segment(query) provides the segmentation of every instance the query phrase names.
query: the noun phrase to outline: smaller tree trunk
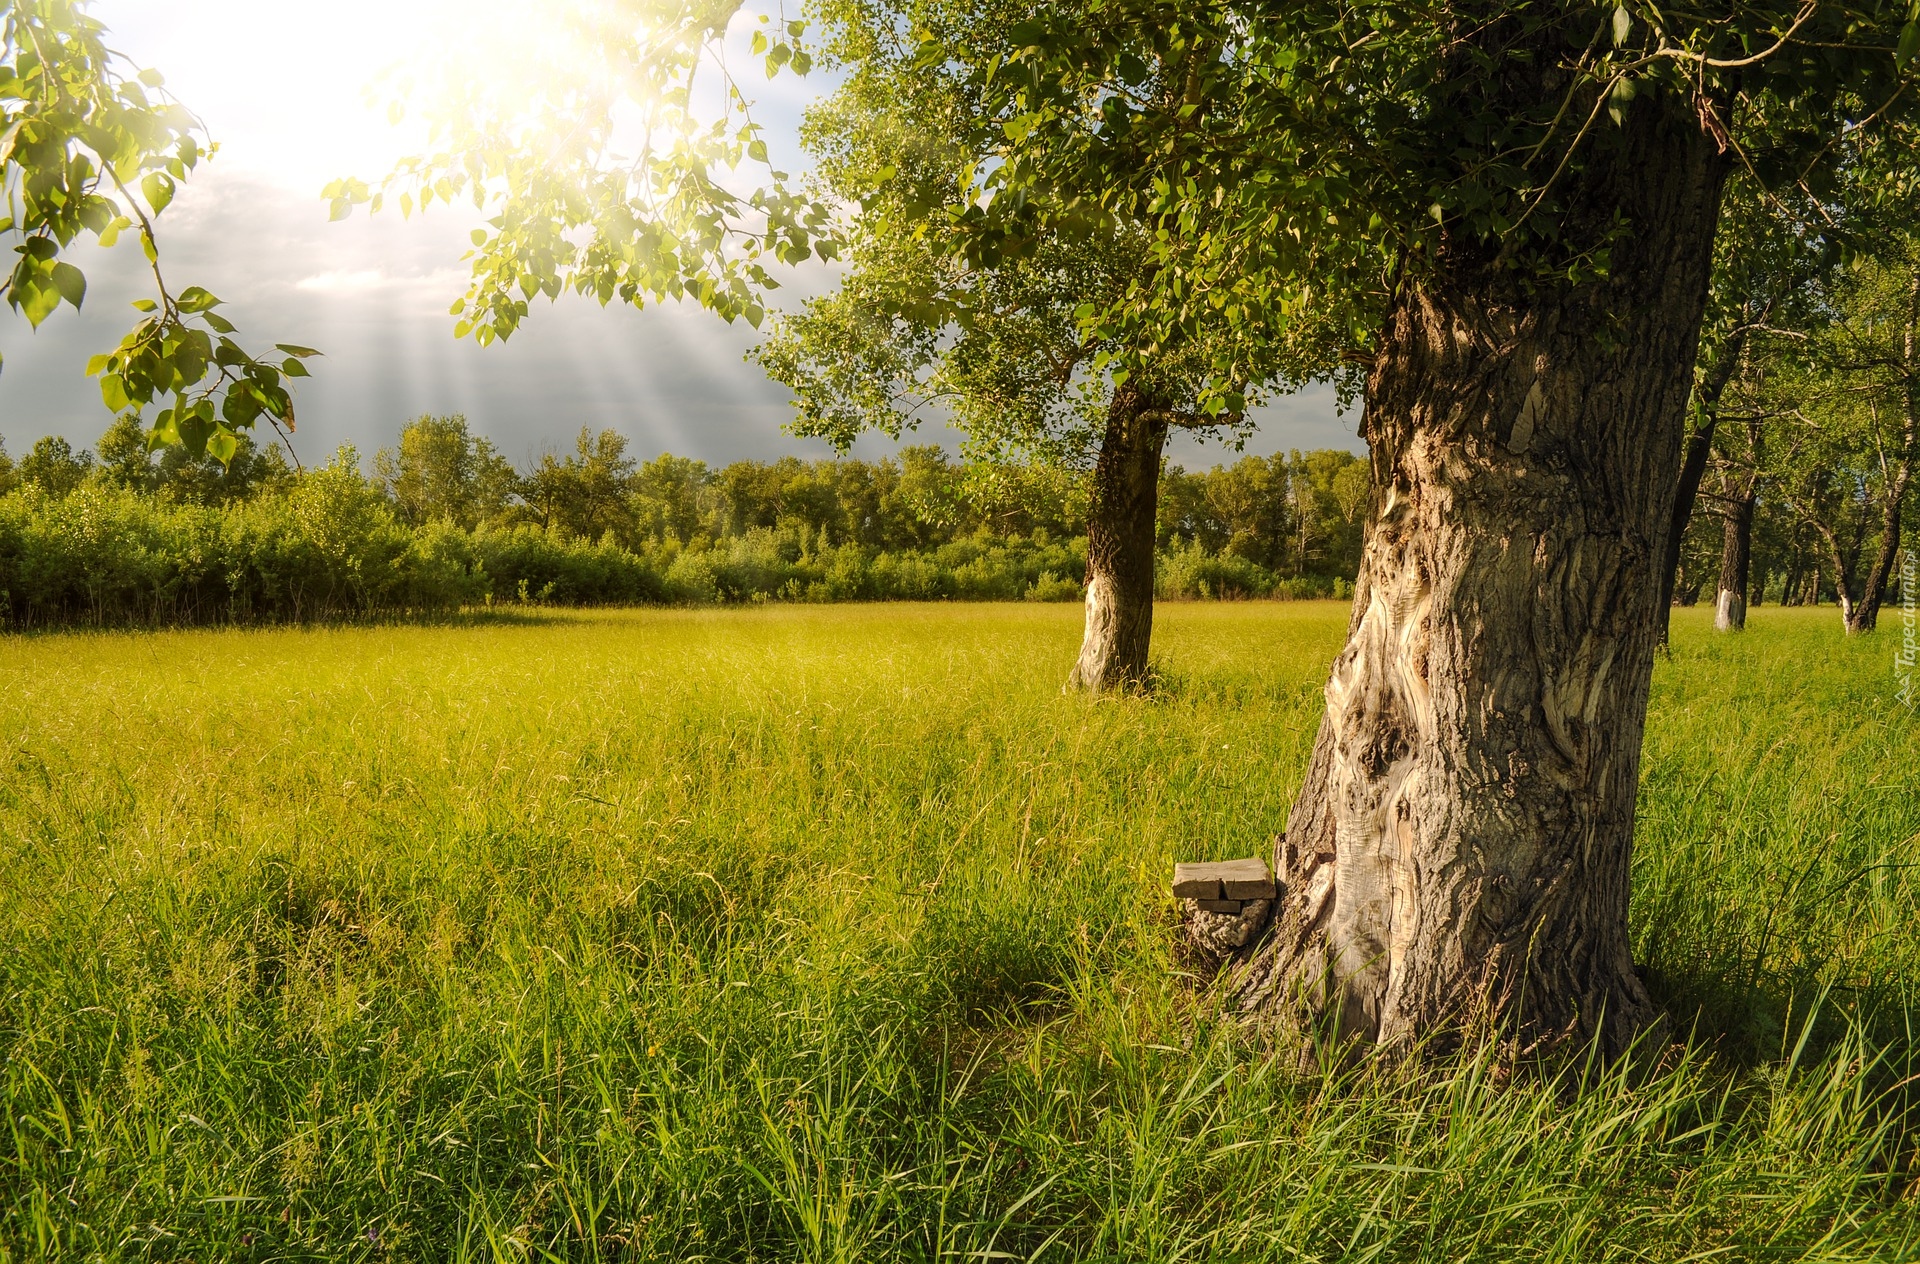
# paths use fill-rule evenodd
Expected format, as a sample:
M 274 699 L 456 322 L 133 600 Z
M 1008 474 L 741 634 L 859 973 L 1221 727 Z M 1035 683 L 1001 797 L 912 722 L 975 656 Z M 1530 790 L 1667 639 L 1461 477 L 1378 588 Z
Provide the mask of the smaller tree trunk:
M 1742 631 L 1745 624 L 1751 555 L 1751 542 L 1755 497 L 1752 481 L 1750 479 L 1743 491 L 1730 499 L 1723 520 L 1723 546 L 1715 612 L 1715 627 L 1722 631 Z
M 1661 589 L 1658 601 L 1659 641 L 1665 645 L 1669 635 L 1671 607 L 1674 603 L 1677 574 L 1680 566 L 1684 537 L 1696 503 L 1699 486 L 1707 465 L 1717 421 L 1717 412 L 1709 412 L 1688 438 L 1677 486 L 1661 574 Z
M 1874 631 L 1877 625 L 1877 616 L 1887 590 L 1888 579 L 1898 556 L 1902 530 L 1902 511 L 1909 471 L 1903 461 L 1887 492 L 1882 515 L 1880 546 L 1862 588 L 1860 597 L 1847 612 L 1847 632 L 1851 635 Z
M 1151 640 L 1159 471 L 1168 425 L 1166 409 L 1128 383 L 1115 391 L 1096 468 L 1088 514 L 1088 559 L 1085 632 L 1081 651 L 1069 681 L 1069 688 L 1098 692 L 1137 687 L 1146 681 Z

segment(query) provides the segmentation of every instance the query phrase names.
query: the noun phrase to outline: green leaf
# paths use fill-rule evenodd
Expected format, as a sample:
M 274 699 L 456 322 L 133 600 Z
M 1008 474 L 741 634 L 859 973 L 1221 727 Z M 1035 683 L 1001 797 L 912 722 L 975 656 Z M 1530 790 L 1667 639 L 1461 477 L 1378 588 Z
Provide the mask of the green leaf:
M 176 299 L 176 306 L 182 311 L 192 313 L 207 311 L 220 304 L 220 300 L 202 287 L 196 285 L 185 288 Z
M 1898 68 L 1905 69 L 1920 52 L 1920 21 L 1909 21 L 1902 27 L 1895 53 L 1895 63 Z
M 487 240 L 487 234 L 484 229 L 476 228 L 471 231 L 470 236 L 473 245 L 477 246 L 484 246 Z
M 59 290 L 49 283 L 43 283 L 36 276 L 15 283 L 9 292 L 9 298 L 21 311 L 35 329 L 57 308 L 61 298 Z
M 207 439 L 206 452 L 224 466 L 230 463 L 238 447 L 237 437 L 231 431 L 222 425 Z
M 288 358 L 281 364 L 281 371 L 288 377 L 307 377 L 311 374 L 298 359 Z
M 51 274 L 51 282 L 60 295 L 77 309 L 81 307 L 86 293 L 86 278 L 80 269 L 63 261 L 54 263 Z
M 100 383 L 100 391 L 104 405 L 111 411 L 118 412 L 129 408 L 132 402 L 127 395 L 123 377 L 115 372 L 102 376 Z
M 1618 46 L 1624 45 L 1629 35 L 1631 28 L 1631 16 L 1624 3 L 1616 6 L 1612 19 L 1612 29 L 1614 44 Z
M 173 409 L 163 409 L 157 416 L 148 436 L 148 451 L 156 451 L 167 446 L 178 446 L 180 441 L 178 431 L 173 422 Z
M 320 356 L 324 354 L 314 349 L 295 344 L 275 343 L 277 349 L 291 356 L 302 358 L 308 358 Z
M 154 212 L 158 215 L 170 203 L 174 196 L 176 187 L 172 179 L 157 172 L 146 175 L 141 182 L 142 193 Z
M 156 301 L 145 298 L 133 300 L 131 305 L 137 310 L 144 312 L 152 312 L 157 310 L 159 305 Z

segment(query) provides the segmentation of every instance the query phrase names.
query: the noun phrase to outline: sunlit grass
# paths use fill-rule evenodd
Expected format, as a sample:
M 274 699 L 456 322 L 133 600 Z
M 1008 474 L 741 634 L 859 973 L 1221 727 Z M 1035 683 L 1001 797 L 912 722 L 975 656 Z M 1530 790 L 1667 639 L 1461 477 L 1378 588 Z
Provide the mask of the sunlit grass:
M 1715 637 L 1688 611 L 1655 682 L 1636 873 L 1636 944 L 1689 1043 L 1654 1074 L 1589 1068 L 1585 1085 L 1500 1084 L 1481 1062 L 1303 1075 L 1222 1019 L 1175 963 L 1165 885 L 1173 858 L 1256 854 L 1282 824 L 1305 761 L 1344 607 L 1264 603 L 1162 606 L 1156 632 L 1166 686 L 1157 698 L 1093 704 L 1058 691 L 1078 639 L 1075 607 L 901 606 L 534 615 L 458 626 L 41 637 L 0 642 L 0 1045 L 9 1132 L 0 1141 L 0 1237 L 13 1257 L 759 1259 L 1672 1259 L 1720 1249 L 1735 1257 L 1912 1260 L 1920 1251 L 1906 1006 L 1920 975 L 1920 785 L 1913 718 L 1895 705 L 1889 646 L 1841 641 L 1832 612 L 1758 611 L 1745 637 Z

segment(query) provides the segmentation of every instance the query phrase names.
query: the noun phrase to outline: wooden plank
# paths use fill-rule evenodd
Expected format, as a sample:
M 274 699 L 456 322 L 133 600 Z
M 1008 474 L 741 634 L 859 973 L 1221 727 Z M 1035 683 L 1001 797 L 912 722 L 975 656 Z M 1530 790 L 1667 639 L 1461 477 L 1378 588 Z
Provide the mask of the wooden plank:
M 1178 898 L 1242 900 L 1275 898 L 1276 887 L 1266 861 L 1256 857 L 1228 861 L 1175 864 L 1173 894 Z
M 1176 898 L 1189 899 L 1221 899 L 1221 879 L 1213 870 L 1214 866 L 1205 864 L 1175 864 L 1173 893 Z

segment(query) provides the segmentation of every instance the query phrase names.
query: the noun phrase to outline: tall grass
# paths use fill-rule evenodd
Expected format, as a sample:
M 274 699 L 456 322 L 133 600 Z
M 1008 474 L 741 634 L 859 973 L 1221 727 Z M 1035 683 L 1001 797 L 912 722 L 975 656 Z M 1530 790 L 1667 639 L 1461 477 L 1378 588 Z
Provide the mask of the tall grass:
M 1039 605 L 538 613 L 451 626 L 10 638 L 0 658 L 0 1098 L 0 1248 L 9 1258 L 971 1260 L 1915 1259 L 1920 1253 L 1909 995 L 1920 978 L 1920 783 L 1881 644 L 1842 642 L 1827 618 L 1762 609 L 1744 638 L 1715 638 L 1687 611 L 1655 684 L 1636 875 L 1636 943 L 1689 1042 L 1638 1068 L 1570 1066 L 1557 1081 L 1513 1080 L 1483 1061 L 1302 1073 L 1228 1018 L 1176 963 L 1164 886 L 1173 858 L 1254 854 L 1282 824 L 1309 747 L 1344 607 L 1299 603 L 1168 607 L 1156 630 L 1167 686 L 1156 698 L 1092 704 L 1057 690 L 1078 638 L 1078 611 Z

